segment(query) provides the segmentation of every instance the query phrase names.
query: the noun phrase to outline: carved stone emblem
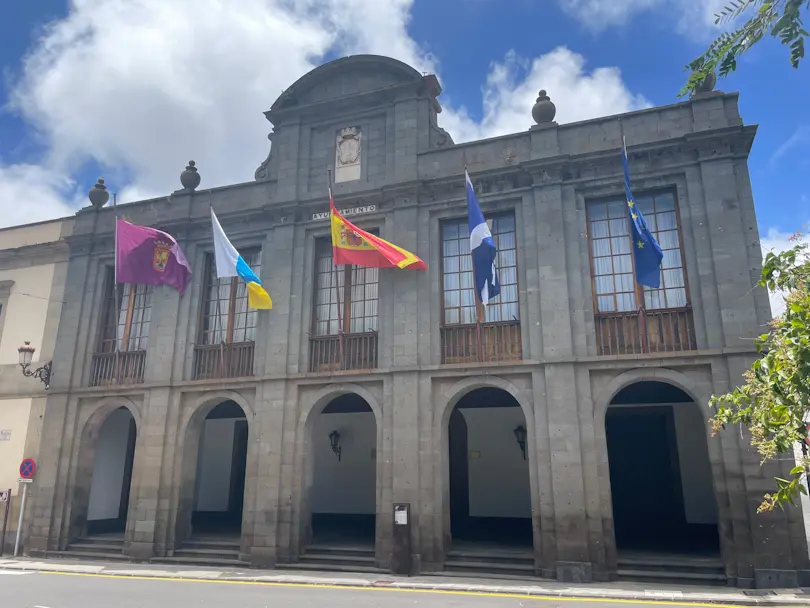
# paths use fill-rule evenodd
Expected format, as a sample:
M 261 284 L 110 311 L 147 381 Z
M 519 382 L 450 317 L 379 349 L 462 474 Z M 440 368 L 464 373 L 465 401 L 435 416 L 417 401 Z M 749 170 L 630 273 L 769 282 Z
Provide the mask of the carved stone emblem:
M 359 163 L 361 147 L 360 142 L 360 133 L 356 127 L 348 127 L 340 130 L 337 141 L 337 154 L 338 164 L 341 166 L 353 165 Z
M 335 182 L 338 183 L 361 179 L 361 132 L 359 127 L 347 127 L 339 130 L 337 134 L 335 158 Z

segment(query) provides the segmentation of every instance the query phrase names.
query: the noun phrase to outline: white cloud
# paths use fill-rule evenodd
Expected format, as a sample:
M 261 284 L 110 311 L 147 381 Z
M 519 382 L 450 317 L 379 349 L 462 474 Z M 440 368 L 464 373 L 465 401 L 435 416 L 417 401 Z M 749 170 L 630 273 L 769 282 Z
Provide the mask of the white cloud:
M 727 5 L 727 0 L 559 0 L 561 8 L 593 31 L 601 31 L 610 27 L 624 25 L 637 15 L 647 12 L 656 11 L 659 17 L 675 25 L 678 33 L 693 38 L 699 38 L 718 31 L 718 26 L 715 25 L 715 15 Z
M 57 173 L 36 165 L 26 164 L 0 165 L 0 228 L 8 226 L 41 221 L 73 214 L 74 206 L 69 201 L 76 199 L 75 184 Z
M 642 96 L 631 93 L 623 82 L 618 68 L 598 68 L 589 73 L 585 71 L 585 57 L 564 47 L 558 47 L 549 53 L 533 60 L 525 59 L 510 51 L 502 62 L 493 62 L 483 90 L 484 110 L 481 122 L 472 121 L 464 107 L 441 114 L 441 123 L 457 141 L 477 139 L 527 130 L 533 123 L 530 112 L 540 89 L 546 89 L 557 108 L 556 122 L 572 122 L 649 107 L 650 103 Z
M 782 232 L 777 229 L 772 227 L 767 231 L 766 236 L 760 238 L 760 243 L 763 255 L 763 261 L 767 253 L 779 253 L 787 250 L 793 247 L 796 243 L 792 242 L 793 233 Z M 769 293 L 772 315 L 777 316 L 783 313 L 785 309 L 784 293 L 779 291 Z
M 329 56 L 372 52 L 395 57 L 422 71 L 438 71 L 438 61 L 407 34 L 412 0 L 197 0 L 191 12 L 186 4 L 159 0 L 72 0 L 68 16 L 49 25 L 26 56 L 11 94 L 11 106 L 35 129 L 48 148 L 40 165 L 0 166 L 0 193 L 25 191 L 38 199 L 36 215 L 16 212 L 14 195 L 0 196 L 0 226 L 60 214 L 80 204 L 71 189 L 70 176 L 88 160 L 99 164 L 122 202 L 168 193 L 180 187 L 178 177 L 190 158 L 196 160 L 202 176 L 202 188 L 253 179 L 253 171 L 267 155 L 269 125 L 262 115 L 284 89 Z M 627 90 L 617 68 L 585 69 L 585 58 L 567 49 L 561 47 L 532 61 L 511 53 L 493 65 L 483 89 L 484 115 L 480 123 L 471 119 L 465 109 L 454 110 L 450 95 L 443 96 L 442 123 L 458 141 L 524 130 L 532 124 L 530 111 L 540 88 L 547 89 L 558 108 L 557 121 L 564 122 L 622 112 L 647 105 L 646 99 Z M 81 184 L 83 193 L 93 184 Z

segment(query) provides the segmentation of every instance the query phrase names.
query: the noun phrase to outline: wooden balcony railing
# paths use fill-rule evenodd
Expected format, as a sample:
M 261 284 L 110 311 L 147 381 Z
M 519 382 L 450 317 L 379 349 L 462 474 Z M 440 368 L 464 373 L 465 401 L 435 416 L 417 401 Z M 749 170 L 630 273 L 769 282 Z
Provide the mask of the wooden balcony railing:
M 480 333 L 477 325 L 449 325 L 441 328 L 442 353 L 442 363 L 447 364 L 462 363 L 514 361 L 522 359 L 522 346 L 520 322 L 505 322 L 480 324 Z
M 373 369 L 377 367 L 378 348 L 378 338 L 376 332 L 354 334 L 344 334 L 342 349 L 339 336 L 310 336 L 310 353 L 309 370 L 313 372 L 321 372 L 345 370 L 354 370 Z
M 599 313 L 595 317 L 597 347 L 599 355 L 616 355 L 684 351 L 697 349 L 694 327 L 693 312 L 691 308 L 682 309 L 648 310 L 618 313 Z
M 105 353 L 95 353 L 92 358 L 90 386 L 102 386 L 138 384 L 143 382 L 146 357 L 146 350 Z
M 193 369 L 193 378 L 197 380 L 202 379 L 232 378 L 253 376 L 254 343 L 253 341 L 237 343 L 225 343 L 209 345 L 195 345 Z

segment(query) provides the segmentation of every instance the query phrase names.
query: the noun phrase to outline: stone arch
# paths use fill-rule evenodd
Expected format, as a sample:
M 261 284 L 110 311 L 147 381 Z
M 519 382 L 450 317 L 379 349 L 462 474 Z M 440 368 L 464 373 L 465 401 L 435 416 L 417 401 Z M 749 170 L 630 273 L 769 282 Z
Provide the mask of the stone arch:
M 293 560 L 301 552 L 311 537 L 311 504 L 310 495 L 314 474 L 314 459 L 311 446 L 312 435 L 315 419 L 330 402 L 343 395 L 355 394 L 364 400 L 374 414 L 376 433 L 376 473 L 375 488 L 376 504 L 375 511 L 376 515 L 375 550 L 378 562 L 385 560 L 388 552 L 386 543 L 391 525 L 386 516 L 390 511 L 390 498 L 384 503 L 383 485 L 382 481 L 386 464 L 382 458 L 385 448 L 385 440 L 383 432 L 383 412 L 378 397 L 366 387 L 352 383 L 337 383 L 325 386 L 312 395 L 303 405 L 298 418 L 296 437 L 295 475 L 301 479 L 293 504 L 293 532 L 294 536 L 291 548 Z
M 181 438 L 182 446 L 178 451 L 180 459 L 179 468 L 179 488 L 178 505 L 174 529 L 173 545 L 176 548 L 189 538 L 192 532 L 192 515 L 194 511 L 200 441 L 207 416 L 219 405 L 226 402 L 233 402 L 243 411 L 247 425 L 248 443 L 247 467 L 256 457 L 256 449 L 250 440 L 254 432 L 253 425 L 255 411 L 246 397 L 235 391 L 221 390 L 207 392 L 196 398 L 193 403 L 184 409 L 180 420 L 178 437 Z M 249 550 L 250 543 L 247 522 L 249 510 L 248 487 L 245 483 L 241 543 L 241 549 L 244 554 Z
M 611 402 L 621 390 L 633 384 L 644 381 L 659 382 L 669 384 L 681 390 L 691 397 L 693 401 L 707 418 L 710 414 L 708 404 L 710 395 L 703 393 L 695 388 L 694 383 L 689 377 L 680 372 L 665 368 L 640 368 L 626 371 L 612 379 L 598 394 L 594 400 L 594 414 L 595 420 L 604 420 L 604 416 Z
M 398 60 L 386 56 L 367 54 L 361 54 L 339 58 L 321 65 L 315 68 L 300 78 L 283 92 L 271 107 L 271 112 L 297 105 L 298 100 L 318 85 L 327 81 L 349 70 L 365 69 L 380 72 L 390 73 L 398 82 L 418 82 L 422 79 L 422 75 L 412 67 Z
M 542 546 L 542 537 L 540 531 L 540 515 L 538 481 L 538 468 L 539 464 L 536 460 L 536 429 L 533 402 L 527 394 L 510 381 L 493 375 L 463 378 L 445 390 L 434 414 L 439 423 L 434 425 L 434 444 L 438 449 L 436 462 L 440 463 L 441 468 L 434 477 L 435 481 L 434 494 L 437 507 L 435 517 L 436 530 L 441 530 L 441 547 L 437 558 L 443 561 L 451 542 L 451 526 L 449 481 L 450 469 L 449 446 L 449 423 L 451 414 L 458 403 L 467 395 L 480 388 L 494 388 L 502 390 L 514 398 L 520 407 L 524 417 L 527 431 L 526 455 L 528 462 L 532 520 L 532 533 L 535 555 L 540 555 Z
M 691 403 L 683 403 L 689 407 L 695 407 L 704 421 L 708 420 L 710 413 L 708 403 L 711 395 L 686 374 L 672 369 L 662 368 L 639 368 L 626 371 L 616 376 L 594 396 L 594 427 L 597 455 L 598 476 L 600 480 L 603 528 L 605 532 L 605 553 L 608 570 L 616 572 L 618 560 L 613 509 L 613 496 L 610 481 L 610 466 L 608 456 L 606 425 L 606 413 L 613 401 L 622 390 L 640 382 L 655 382 L 672 386 L 682 391 L 691 399 Z M 731 524 L 727 516 L 727 511 L 722 508 L 722 497 L 718 489 L 723 487 L 725 474 L 720 443 L 717 438 L 712 438 L 708 424 L 704 424 L 705 439 L 707 444 L 712 481 L 712 488 L 718 507 L 718 526 L 721 554 L 725 556 L 726 550 L 724 529 Z
M 141 420 L 140 409 L 134 401 L 126 397 L 118 397 L 108 396 L 91 403 L 85 404 L 77 421 L 80 430 L 73 472 L 74 477 L 69 524 L 66 541 L 87 535 L 91 492 L 96 455 L 97 443 L 103 427 L 112 413 L 121 408 L 127 409 L 134 422 L 136 442 L 141 430 Z M 127 501 L 134 495 L 127 487 Z

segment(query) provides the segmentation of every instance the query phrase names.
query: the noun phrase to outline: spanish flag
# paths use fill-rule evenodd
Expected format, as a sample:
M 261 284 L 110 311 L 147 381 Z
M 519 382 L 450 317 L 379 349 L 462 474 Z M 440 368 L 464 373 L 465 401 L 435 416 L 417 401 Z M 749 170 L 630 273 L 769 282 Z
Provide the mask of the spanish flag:
M 358 228 L 343 217 L 335 207 L 330 187 L 329 195 L 330 199 L 330 214 L 334 264 L 353 264 L 359 266 L 377 268 L 408 268 L 416 270 L 427 270 L 427 265 L 419 258 L 413 254 L 382 239 Z

